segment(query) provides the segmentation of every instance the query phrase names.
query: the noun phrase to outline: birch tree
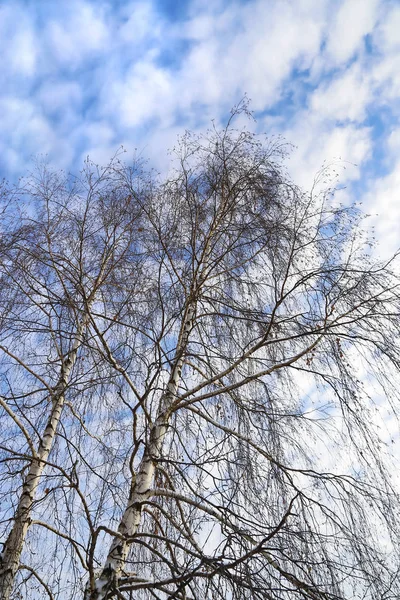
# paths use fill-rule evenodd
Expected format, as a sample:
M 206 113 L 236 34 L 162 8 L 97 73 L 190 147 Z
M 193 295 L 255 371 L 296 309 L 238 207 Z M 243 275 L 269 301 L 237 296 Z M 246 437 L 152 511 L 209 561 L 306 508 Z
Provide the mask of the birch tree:
M 35 588 L 50 598 L 96 600 L 115 598 L 197 600 L 234 599 L 317 600 L 398 598 L 399 503 L 394 456 L 379 413 L 384 405 L 396 420 L 398 397 L 399 282 L 395 258 L 385 264 L 374 260 L 363 230 L 364 219 L 357 208 L 337 205 L 333 189 L 321 187 L 327 169 L 320 172 L 310 193 L 303 192 L 290 181 L 283 166 L 287 147 L 280 141 L 262 141 L 245 130 L 234 130 L 235 111 L 225 129 L 213 128 L 203 136 L 184 134 L 176 150 L 175 168 L 164 181 L 153 174 L 138 176 L 138 170 L 115 161 L 102 173 L 108 184 L 90 193 L 95 208 L 91 213 L 88 257 L 97 257 L 79 316 L 84 316 L 85 334 L 77 329 L 82 320 L 73 320 L 79 343 L 70 381 L 62 387 L 71 409 L 53 432 L 53 444 L 41 461 L 46 487 L 38 503 L 29 507 L 30 526 L 17 562 L 20 570 L 14 589 L 28 598 L 35 598 Z M 15 381 L 4 396 L 2 408 L 29 445 L 31 422 L 39 423 L 42 407 L 32 406 L 28 425 L 20 415 Z M 34 469 L 36 446 L 22 454 L 6 449 L 16 460 L 4 475 L 4 496 L 24 498 L 18 473 L 22 460 Z M 113 256 L 112 267 L 95 286 L 105 249 Z M 73 244 L 68 242 L 63 255 L 66 267 L 74 260 Z M 18 363 L 25 387 L 35 375 Z M 81 189 L 74 200 L 78 210 L 83 205 Z M 74 350 L 71 332 L 66 357 Z M 52 560 L 43 560 L 44 545 Z M 6 352 L 5 374 L 11 360 Z M 60 285 L 69 276 L 60 272 Z
M 13 474 L 11 486 L 6 492 L 10 498 L 6 506 L 7 513 L 12 515 L 1 554 L 0 595 L 6 600 L 10 597 L 18 569 L 22 569 L 20 558 L 27 532 L 32 520 L 32 510 L 51 490 L 50 484 L 41 482 L 42 476 L 55 442 L 67 397 L 72 392 L 71 387 L 84 387 L 93 373 L 81 367 L 78 375 L 74 370 L 78 357 L 83 352 L 91 310 L 99 301 L 98 297 L 131 245 L 133 222 L 137 221 L 138 213 L 126 200 L 120 201 L 115 183 L 109 189 L 111 164 L 106 170 L 94 172 L 88 163 L 81 177 L 71 182 L 39 166 L 36 173 L 21 191 L 29 200 L 30 215 L 18 213 L 18 206 L 12 206 L 7 235 L 11 240 L 2 244 L 2 313 L 0 350 L 2 354 L 2 396 L 0 400 L 5 426 L 4 430 L 3 459 L 7 466 L 5 481 Z M 79 420 L 70 401 L 71 413 Z

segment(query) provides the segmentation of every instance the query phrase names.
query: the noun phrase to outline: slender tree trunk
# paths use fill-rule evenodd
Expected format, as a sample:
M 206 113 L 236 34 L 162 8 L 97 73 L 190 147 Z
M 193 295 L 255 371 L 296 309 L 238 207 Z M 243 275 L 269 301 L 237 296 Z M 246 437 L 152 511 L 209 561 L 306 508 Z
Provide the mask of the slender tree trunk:
M 82 335 L 88 321 L 87 315 L 80 324 L 72 347 L 62 367 L 62 374 L 52 396 L 52 408 L 36 454 L 32 459 L 29 470 L 24 481 L 18 506 L 15 513 L 13 526 L 3 546 L 2 554 L 0 556 L 0 600 L 10 600 L 16 574 L 19 567 L 21 555 L 26 535 L 31 521 L 30 517 L 36 494 L 37 489 L 42 473 L 55 439 L 57 429 L 61 416 L 65 398 L 65 392 L 82 340 Z
M 157 463 L 162 455 L 162 448 L 169 422 L 172 407 L 176 397 L 188 343 L 190 332 L 193 326 L 196 309 L 196 302 L 194 299 L 187 307 L 184 316 L 178 341 L 174 362 L 169 380 L 160 402 L 160 408 L 156 419 L 151 428 L 148 442 L 136 475 L 132 481 L 129 499 L 118 528 L 120 536 L 113 538 L 104 566 L 100 575 L 95 581 L 89 581 L 84 595 L 85 600 L 104 600 L 111 591 L 117 587 L 119 578 L 124 569 L 131 544 L 131 539 L 137 531 L 141 520 L 143 504 L 150 496 Z

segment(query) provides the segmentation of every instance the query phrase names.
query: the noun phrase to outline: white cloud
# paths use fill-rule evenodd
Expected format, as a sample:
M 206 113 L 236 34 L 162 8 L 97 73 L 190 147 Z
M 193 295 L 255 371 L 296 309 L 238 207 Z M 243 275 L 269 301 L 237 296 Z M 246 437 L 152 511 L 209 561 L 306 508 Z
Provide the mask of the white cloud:
M 172 76 L 165 70 L 156 66 L 152 60 L 136 63 L 123 79 L 114 81 L 109 85 L 104 85 L 102 98 L 104 109 L 103 114 L 111 119 L 113 114 L 123 127 L 138 127 L 144 124 L 147 119 L 162 118 L 168 122 L 172 118 L 174 109 L 173 95 L 174 93 Z
M 326 84 L 317 88 L 311 97 L 310 104 L 311 109 L 325 118 L 344 121 L 348 120 L 355 121 L 360 121 L 364 120 L 368 103 L 372 98 L 372 91 L 369 76 L 357 64 L 355 65 Z
M 115 134 L 108 121 L 99 121 L 88 124 L 82 123 L 74 129 L 72 138 L 74 142 L 74 147 L 78 148 L 82 146 L 82 140 L 84 140 L 84 151 L 80 154 L 79 159 L 82 165 L 89 155 L 90 160 L 99 165 L 106 165 L 114 154 L 118 151 L 118 144 L 115 143 Z
M 3 163 L 12 171 L 18 170 L 27 165 L 23 163 L 33 155 L 40 153 L 44 154 L 50 153 L 56 142 L 53 131 L 33 102 L 22 100 L 12 97 L 4 97 L 0 99 L 0 129 L 2 135 L 0 146 L 0 152 Z
M 47 26 L 46 34 L 52 55 L 61 63 L 75 68 L 91 55 L 104 50 L 108 44 L 108 30 L 103 18 L 102 12 L 100 8 L 96 9 L 91 5 L 84 2 L 76 1 L 68 5 L 68 10 L 59 18 L 51 20 Z
M 10 63 L 14 71 L 24 76 L 34 76 L 37 62 L 37 53 L 34 35 L 30 28 L 26 28 L 25 30 L 19 30 L 16 34 L 9 49 Z
M 375 50 L 377 53 L 377 57 L 371 67 L 371 75 L 379 92 L 382 104 L 390 105 L 400 115 L 398 100 L 400 96 L 400 71 L 398 66 L 400 59 L 400 37 L 398 33 L 400 29 L 400 5 L 388 2 L 384 4 L 380 21 L 372 37 Z
M 399 156 L 400 154 L 400 128 L 391 131 L 388 137 L 388 146 L 389 150 L 392 155 Z
M 141 2 L 136 2 L 126 5 L 125 12 L 126 20 L 121 26 L 118 31 L 118 41 L 136 45 L 142 42 L 146 43 L 153 38 L 159 38 L 162 30 L 162 23 L 160 17 L 155 11 L 152 5 L 145 1 Z
M 15 8 L 7 5 L 0 7 L 0 52 L 2 67 L 2 75 L 7 78 L 16 77 L 31 77 L 35 74 L 36 70 L 38 54 L 37 41 L 37 36 L 34 30 L 34 25 L 30 19 L 28 14 L 17 4 Z
M 383 15 L 374 35 L 374 41 L 378 48 L 381 52 L 390 53 L 400 50 L 400 38 L 399 34 L 400 28 L 400 6 L 396 3 L 387 2 L 383 7 L 387 8 Z
M 116 8 L 109 2 L 94 3 L 87 0 L 72 0 L 67 5 L 53 6 L 40 31 L 34 6 L 30 15 L 15 2 L 1 9 L 5 69 L 15 84 L 15 70 L 29 74 L 35 85 L 22 93 L 18 85 L 3 99 L 7 106 L 2 123 L 7 155 L 46 151 L 59 156 L 61 143 L 67 160 L 90 153 L 104 158 L 124 142 L 130 151 L 136 145 L 161 165 L 166 147 L 174 145 L 176 133 L 184 128 L 204 128 L 212 118 L 223 121 L 232 105 L 246 92 L 251 99 L 253 109 L 263 111 L 290 97 L 290 119 L 283 108 L 282 117 L 263 121 L 300 146 L 290 161 L 294 179 L 307 186 L 323 161 L 338 157 L 361 165 L 371 154 L 371 131 L 363 125 L 367 109 L 379 100 L 394 109 L 396 94 L 400 94 L 400 75 L 396 70 L 396 46 L 395 25 L 400 10 L 390 1 L 384 10 L 378 0 L 315 1 L 257 0 L 249 2 L 192 2 L 188 20 L 170 24 L 148 0 L 126 2 Z M 383 54 L 373 59 L 367 56 L 362 40 L 370 31 Z M 19 52 L 8 53 L 7 42 L 24 38 Z M 344 174 L 350 181 L 359 175 L 359 168 L 350 166 Z M 293 69 L 303 72 L 293 78 Z M 175 60 L 169 64 L 169 51 Z M 9 164 L 19 164 L 10 158 Z
M 252 99 L 254 110 L 260 110 L 278 100 L 281 92 L 280 86 L 289 75 L 294 67 L 305 69 L 309 68 L 322 40 L 324 21 L 324 1 L 312 11 L 312 4 L 306 1 L 291 3 L 270 1 L 267 11 L 264 1 L 259 1 L 233 9 L 229 6 L 224 12 L 211 18 L 209 14 L 201 13 L 188 23 L 187 34 L 199 43 L 188 57 L 182 73 L 184 78 L 191 85 L 186 89 L 191 89 L 197 97 L 201 94 L 205 101 L 226 103 L 226 98 L 235 99 L 246 91 Z
M 375 236 L 379 243 L 377 253 L 381 256 L 387 258 L 400 249 L 400 160 L 397 160 L 392 171 L 389 174 L 370 183 L 370 187 L 363 200 L 365 210 L 372 215 L 369 220 L 369 224 L 375 226 Z
M 359 178 L 361 164 L 369 158 L 372 146 L 369 127 L 357 127 L 351 124 L 344 126 L 333 126 L 318 115 L 305 111 L 300 113 L 292 127 L 285 130 L 284 134 L 287 140 L 298 142 L 298 146 L 293 151 L 289 164 L 290 173 L 296 183 L 309 190 L 313 183 L 316 174 L 321 168 L 324 163 L 336 163 L 340 173 L 339 181 L 341 185 Z
M 337 8 L 338 2 L 331 2 L 330 7 L 329 32 L 326 45 L 326 57 L 335 65 L 347 62 L 362 48 L 363 38 L 372 31 L 377 18 L 377 13 L 379 4 L 378 0 L 343 0 L 338 10 Z
M 83 101 L 83 91 L 80 85 L 74 81 L 61 81 L 57 80 L 53 81 L 49 80 L 44 82 L 37 93 L 37 98 L 45 112 L 51 114 L 60 111 L 65 111 L 63 116 L 65 117 L 65 112 L 70 111 L 78 111 Z

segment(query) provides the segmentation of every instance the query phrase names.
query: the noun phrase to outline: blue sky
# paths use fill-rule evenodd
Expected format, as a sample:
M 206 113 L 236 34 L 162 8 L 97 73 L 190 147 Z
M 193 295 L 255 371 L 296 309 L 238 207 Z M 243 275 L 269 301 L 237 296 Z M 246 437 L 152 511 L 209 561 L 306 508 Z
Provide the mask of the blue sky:
M 88 153 L 95 161 L 105 162 L 122 143 L 131 155 L 135 148 L 161 171 L 167 167 L 167 152 L 183 129 L 204 129 L 213 118 L 223 123 L 231 107 L 246 93 L 257 118 L 255 129 L 269 134 L 282 134 L 296 146 L 288 165 L 295 181 L 308 188 L 323 161 L 345 160 L 340 179 L 345 188 L 342 199 L 363 201 L 366 212 L 371 212 L 383 255 L 400 246 L 400 126 L 400 2 L 396 0 L 163 0 L 145 1 L 29 0 L 2 0 L 0 7 L 0 175 L 13 180 L 30 168 L 32 156 L 45 153 L 55 167 L 77 170 Z

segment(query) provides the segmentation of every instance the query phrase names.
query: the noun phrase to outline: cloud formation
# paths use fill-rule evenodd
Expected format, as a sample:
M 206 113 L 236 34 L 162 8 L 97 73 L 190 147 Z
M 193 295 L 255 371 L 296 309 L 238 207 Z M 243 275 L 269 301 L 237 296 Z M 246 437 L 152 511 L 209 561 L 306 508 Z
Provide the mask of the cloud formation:
M 11 179 L 26 171 L 32 154 L 48 154 L 51 164 L 76 170 L 87 153 L 97 160 L 104 161 L 123 143 L 129 151 L 136 147 L 159 167 L 166 159 L 166 149 L 174 144 L 177 132 L 185 128 L 202 129 L 214 118 L 222 123 L 231 107 L 247 92 L 257 117 L 257 129 L 272 133 L 282 133 L 297 146 L 289 166 L 301 184 L 308 186 L 323 160 L 341 159 L 356 164 L 342 175 L 349 183 L 356 181 L 355 193 L 366 200 L 370 212 L 381 212 L 381 230 L 386 232 L 385 213 L 390 212 L 391 223 L 400 217 L 397 199 L 399 160 L 391 148 L 399 135 L 400 97 L 399 44 L 400 6 L 392 0 L 295 0 L 220 0 L 210 3 L 194 0 L 181 3 L 179 10 L 168 0 L 136 0 L 128 2 L 73 0 L 67 3 L 56 3 L 4 0 L 0 8 L 0 55 L 2 59 L 0 97 L 0 172 Z

